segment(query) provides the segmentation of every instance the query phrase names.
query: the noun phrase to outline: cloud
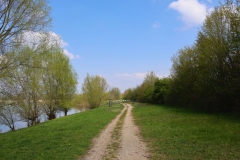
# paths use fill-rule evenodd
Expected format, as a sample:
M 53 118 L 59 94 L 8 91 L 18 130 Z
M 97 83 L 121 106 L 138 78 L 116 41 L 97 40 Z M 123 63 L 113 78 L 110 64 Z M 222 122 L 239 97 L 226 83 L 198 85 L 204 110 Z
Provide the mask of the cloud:
M 53 32 L 49 32 L 50 36 L 52 39 L 52 41 L 56 41 L 59 45 L 60 44 L 61 47 L 65 47 L 68 46 L 68 43 L 63 40 L 60 35 L 57 34 Z
M 216 8 L 212 7 L 207 10 L 208 12 L 208 14 L 214 11 L 214 9 Z
M 144 79 L 144 78 L 146 74 L 147 73 L 136 73 L 130 74 L 126 73 L 122 74 L 116 73 L 115 76 L 121 78 L 129 80 L 136 79 Z
M 41 41 L 47 41 L 48 45 L 49 49 L 50 48 L 57 44 L 58 45 L 62 48 L 63 48 L 63 53 L 71 59 L 77 58 L 81 57 L 79 55 L 75 56 L 66 49 L 63 47 L 67 47 L 68 45 L 68 43 L 63 40 L 60 35 L 59 35 L 54 32 L 42 33 L 44 32 L 38 32 L 26 31 L 28 32 L 24 32 L 20 38 L 15 40 L 21 40 L 21 43 L 28 46 L 36 49 L 41 43 Z
M 63 52 L 65 55 L 71 59 L 75 58 L 74 57 L 74 55 L 65 49 L 64 48 Z
M 68 46 L 67 42 L 63 41 L 60 35 L 57 34 L 53 32 L 43 33 L 45 32 L 39 32 L 27 31 L 20 35 L 22 36 L 15 39 L 16 40 L 20 40 L 23 45 L 27 45 L 31 47 L 37 46 L 41 44 L 41 42 L 46 42 L 48 43 L 49 47 L 56 44 L 60 45 L 62 47 Z
M 206 17 L 207 12 L 207 8 L 205 4 L 201 3 L 197 0 L 179 0 L 172 2 L 169 6 L 169 8 L 173 9 L 177 11 L 181 14 L 180 19 L 184 22 L 186 26 L 184 27 L 187 29 L 194 26 L 198 26 L 198 25 L 202 24 Z
M 158 22 L 154 22 L 152 25 L 152 27 L 156 29 L 160 27 L 161 24 Z

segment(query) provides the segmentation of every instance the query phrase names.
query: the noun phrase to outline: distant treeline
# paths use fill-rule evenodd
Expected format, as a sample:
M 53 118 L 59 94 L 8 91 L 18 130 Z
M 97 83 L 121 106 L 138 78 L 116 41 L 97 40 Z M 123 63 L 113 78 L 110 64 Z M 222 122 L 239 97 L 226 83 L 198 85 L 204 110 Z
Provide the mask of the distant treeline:
M 172 59 L 173 65 L 172 63 L 171 75 L 167 78 L 157 78 L 153 72 L 148 73 L 143 83 L 138 87 L 125 91 L 124 96 L 125 99 L 130 99 L 134 101 L 156 103 L 190 107 L 191 108 L 204 110 L 212 112 L 240 112 L 240 8 L 238 0 L 226 0 L 224 4 L 220 4 L 220 6 L 215 8 L 212 12 L 208 14 L 203 25 L 199 31 L 195 43 L 191 46 L 187 46 L 179 50 L 177 54 Z

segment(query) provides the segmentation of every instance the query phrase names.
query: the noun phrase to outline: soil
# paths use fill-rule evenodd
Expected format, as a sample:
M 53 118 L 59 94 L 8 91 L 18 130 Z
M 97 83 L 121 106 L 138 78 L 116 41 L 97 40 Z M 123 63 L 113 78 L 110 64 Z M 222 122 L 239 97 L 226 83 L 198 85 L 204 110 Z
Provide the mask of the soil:
M 100 160 L 104 159 L 125 160 L 146 160 L 150 158 L 150 154 L 148 152 L 146 145 L 142 140 L 139 133 L 139 129 L 134 123 L 133 117 L 131 112 L 133 107 L 129 104 L 124 104 L 124 108 L 118 116 L 110 123 L 107 126 L 100 134 L 99 136 L 93 139 L 92 146 L 91 148 L 86 155 L 82 158 L 80 159 L 87 160 Z M 109 153 L 109 146 L 113 146 L 110 144 L 113 143 L 112 138 L 112 134 L 114 130 L 119 119 L 124 112 L 126 109 L 127 111 L 121 130 L 118 132 L 121 132 L 118 147 L 113 149 L 116 151 Z

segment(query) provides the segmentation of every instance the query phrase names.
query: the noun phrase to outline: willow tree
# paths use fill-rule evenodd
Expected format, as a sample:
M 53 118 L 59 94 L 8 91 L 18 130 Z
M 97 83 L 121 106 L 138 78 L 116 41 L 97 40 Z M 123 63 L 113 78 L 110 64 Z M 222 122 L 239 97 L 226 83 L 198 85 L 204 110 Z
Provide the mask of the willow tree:
M 25 57 L 25 54 L 20 54 L 22 49 L 23 39 L 23 35 L 27 32 L 37 32 L 47 30 L 51 25 L 50 8 L 47 0 L 1 0 L 0 3 L 0 100 L 5 99 L 4 100 L 12 98 L 11 90 L 7 84 L 9 84 L 6 79 L 11 79 L 14 77 L 14 73 L 16 69 L 23 65 L 27 65 L 29 60 L 29 55 Z M 42 47 L 35 48 L 34 52 Z M 4 106 L 9 104 L 3 104 Z
M 1 124 L 8 126 L 13 132 L 16 128 L 15 123 L 16 122 L 20 120 L 20 116 L 19 116 L 16 108 L 10 105 L 5 105 L 5 107 L 4 105 L 0 111 L 0 124 Z
M 48 117 L 49 120 L 55 118 L 56 116 L 56 111 L 60 108 L 64 110 L 66 115 L 68 110 L 71 106 L 71 103 L 74 97 L 74 95 L 76 91 L 77 79 L 77 75 L 71 65 L 68 57 L 64 54 L 62 49 L 60 48 L 55 48 L 54 50 L 50 50 L 47 54 L 44 55 L 44 59 L 43 60 L 44 66 L 43 70 L 42 83 L 44 91 L 44 96 L 43 100 L 45 104 L 44 109 L 44 111 Z
M 18 109 L 18 111 L 23 120 L 25 120 L 29 126 L 36 124 L 40 122 L 39 118 L 42 113 L 42 110 L 43 104 L 41 101 L 43 97 L 43 89 L 41 79 L 43 73 L 41 67 L 42 67 L 42 63 L 41 54 L 39 54 L 32 57 L 31 55 L 29 60 L 28 65 L 24 65 L 20 67 L 15 71 L 13 79 L 16 86 L 16 89 L 15 94 L 16 92 L 16 97 L 14 101 L 17 103 L 16 106 Z M 21 54 L 31 54 L 31 50 L 32 49 L 28 48 Z
M 36 32 L 41 31 L 45 28 L 48 27 L 51 21 L 50 14 L 50 8 L 48 5 L 47 0 L 1 0 L 0 3 L 0 42 L 2 49 L 7 46 L 11 46 L 16 42 L 12 41 L 13 36 L 14 37 L 21 36 L 24 32 L 28 31 L 32 31 Z M 0 55 L 4 54 L 3 50 L 0 50 Z
M 53 67 L 55 68 L 57 73 L 55 77 L 54 78 L 56 81 L 56 85 L 58 86 L 57 95 L 58 93 L 58 98 L 57 102 L 59 109 L 64 111 L 65 116 L 66 116 L 68 111 L 73 105 L 73 100 L 75 96 L 77 86 L 76 88 L 76 86 L 78 82 L 78 78 L 77 74 L 71 65 L 70 62 L 69 58 L 61 52 L 61 54 L 59 53 L 58 61 L 54 65 L 58 66 L 56 67 L 58 68 Z
M 1 0 L 0 3 L 0 78 L 8 76 L 11 76 L 11 70 L 17 68 L 28 60 L 28 57 L 21 57 L 21 63 L 16 63 L 19 62 L 19 56 L 14 55 L 17 52 L 13 52 L 12 48 L 16 48 L 21 47 L 22 43 L 22 37 L 24 33 L 29 32 L 37 32 L 42 31 L 48 28 L 51 24 L 50 12 L 51 8 L 48 5 L 47 0 Z
M 26 121 L 28 124 L 28 126 L 36 124 L 39 122 L 39 116 L 41 116 L 43 103 L 40 103 L 43 93 L 41 83 L 42 67 L 42 55 L 44 51 L 45 53 L 46 48 L 39 47 L 42 49 L 40 50 L 35 50 L 35 47 L 25 44 L 21 44 L 21 46 L 16 47 L 12 46 L 10 52 L 6 53 L 2 64 L 10 64 L 14 65 L 15 64 L 19 67 L 15 68 L 12 68 L 8 75 L 9 76 L 4 76 L 0 78 L 0 82 L 1 86 L 0 87 L 1 99 L 4 103 L 3 102 L 3 106 L 10 107 L 10 106 L 16 108 L 13 110 L 8 110 L 8 112 L 4 112 L 7 114 L 11 111 L 15 111 L 20 116 L 22 121 Z M 35 45 L 41 46 L 46 45 L 47 42 L 44 36 L 39 42 L 39 43 Z M 10 56 L 15 56 L 15 60 L 11 59 Z M 48 34 L 42 34 L 46 36 Z
M 84 82 L 82 86 L 82 92 L 85 98 L 89 104 L 90 105 L 90 109 L 92 109 L 100 106 L 101 103 L 104 99 L 106 95 L 106 92 L 108 88 L 108 85 L 106 81 L 103 77 L 99 76 L 90 76 L 88 73 L 87 76 L 84 80 Z

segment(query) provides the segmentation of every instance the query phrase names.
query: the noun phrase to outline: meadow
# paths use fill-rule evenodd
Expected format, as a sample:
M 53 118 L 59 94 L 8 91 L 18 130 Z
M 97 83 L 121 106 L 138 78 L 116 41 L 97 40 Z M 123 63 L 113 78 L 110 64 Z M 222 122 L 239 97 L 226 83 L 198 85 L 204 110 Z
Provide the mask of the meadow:
M 133 114 L 135 118 L 135 123 L 140 127 L 142 136 L 145 142 L 147 142 L 149 148 L 152 155 L 152 159 L 187 159 L 191 160 L 198 159 L 216 159 L 221 160 L 228 159 L 240 159 L 240 118 L 232 114 L 215 114 L 201 113 L 191 110 L 181 108 L 147 104 L 135 103 L 134 105 Z
M 114 118 L 118 115 L 123 107 L 121 104 L 115 104 L 111 107 L 106 106 L 108 105 L 104 105 L 98 108 L 80 113 L 75 114 L 45 122 L 34 126 L 23 129 L 18 130 L 11 132 L 0 134 L 0 159 L 3 160 L 14 159 L 23 160 L 54 159 L 65 160 L 70 159 L 68 160 L 78 159 L 85 154 L 90 147 L 93 138 L 98 135 L 101 130 Z

